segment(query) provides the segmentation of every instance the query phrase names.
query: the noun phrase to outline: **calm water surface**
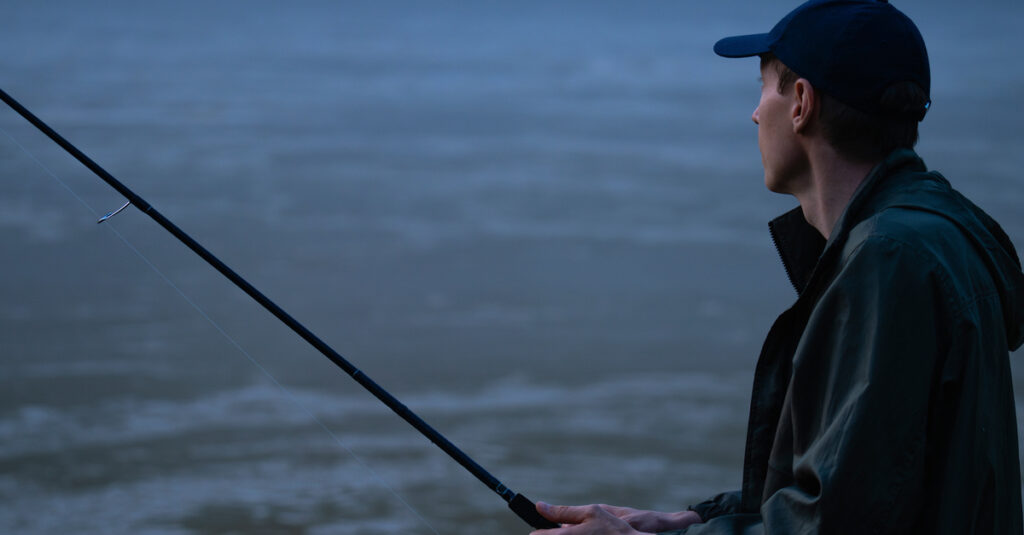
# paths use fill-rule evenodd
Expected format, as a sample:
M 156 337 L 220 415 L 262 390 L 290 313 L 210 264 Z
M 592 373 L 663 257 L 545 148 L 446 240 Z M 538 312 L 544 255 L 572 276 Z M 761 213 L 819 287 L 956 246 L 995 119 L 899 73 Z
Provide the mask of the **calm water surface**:
M 673 510 L 739 484 L 750 380 L 759 346 L 771 320 L 795 298 L 767 237 L 765 222 L 795 202 L 764 191 L 751 113 L 758 94 L 756 60 L 725 61 L 709 50 L 719 36 L 764 31 L 795 4 L 787 2 L 480 2 L 468 6 L 453 2 L 187 2 L 8 2 L 0 29 L 2 87 L 51 124 L 392 392 L 512 488 L 540 500 L 570 503 L 606 502 Z M 32 534 L 223 534 L 526 533 L 499 499 L 134 208 L 99 226 L 93 221 L 123 200 L 10 111 L 0 109 L 0 297 L 0 532 Z M 1022 91 L 1022 3 L 908 1 L 897 4 L 918 21 L 932 53 L 935 105 L 922 127 L 921 155 L 1001 222 L 1019 248 L 1024 246 Z M 1018 392 L 1024 392 L 1020 355 L 1013 356 Z

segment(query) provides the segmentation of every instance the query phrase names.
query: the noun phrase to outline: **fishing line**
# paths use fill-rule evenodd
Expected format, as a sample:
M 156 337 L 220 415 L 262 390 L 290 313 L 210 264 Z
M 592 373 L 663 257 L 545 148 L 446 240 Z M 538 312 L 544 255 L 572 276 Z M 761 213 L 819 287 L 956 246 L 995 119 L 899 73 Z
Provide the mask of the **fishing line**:
M 128 201 L 119 211 L 131 204 L 152 219 L 302 338 L 403 419 L 504 500 L 512 511 L 524 521 L 535 528 L 555 528 L 560 527 L 539 514 L 534 503 L 505 485 L 386 390 L 370 378 L 269 298 L 157 210 L 144 199 L 100 166 L 0 88 L 0 99 L 109 185 L 124 196 Z M 102 221 L 116 213 L 112 212 L 99 221 Z
M 210 324 L 250 362 L 264 374 L 287 398 L 325 431 L 336 444 L 344 450 L 436 535 L 440 534 L 423 516 L 417 509 L 413 506 L 379 474 L 349 447 L 317 416 L 304 404 L 267 369 L 231 336 L 199 305 L 195 302 L 128 239 L 116 229 L 112 222 L 106 225 L 114 235 Z M 44 164 L 5 129 L 0 125 L 0 130 L 44 171 L 65 189 L 101 222 L 127 207 L 127 203 L 117 210 L 100 218 L 99 213 L 72 188 Z

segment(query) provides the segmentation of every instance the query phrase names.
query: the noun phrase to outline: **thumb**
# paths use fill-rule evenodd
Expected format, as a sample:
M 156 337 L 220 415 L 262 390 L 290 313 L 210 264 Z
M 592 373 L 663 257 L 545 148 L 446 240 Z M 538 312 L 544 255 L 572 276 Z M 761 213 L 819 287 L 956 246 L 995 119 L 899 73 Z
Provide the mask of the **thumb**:
M 544 517 L 556 523 L 571 524 L 578 524 L 595 515 L 599 506 L 570 506 L 552 505 L 539 501 L 536 504 L 537 511 Z

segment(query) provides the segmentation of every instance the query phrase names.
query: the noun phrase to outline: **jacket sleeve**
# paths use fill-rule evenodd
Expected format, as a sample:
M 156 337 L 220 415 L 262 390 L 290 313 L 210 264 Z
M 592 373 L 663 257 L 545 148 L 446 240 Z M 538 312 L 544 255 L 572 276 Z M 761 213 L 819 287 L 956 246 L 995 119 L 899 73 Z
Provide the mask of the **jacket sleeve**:
M 791 379 L 769 462 L 766 489 L 758 513 L 720 515 L 684 531 L 687 535 L 782 533 L 790 534 L 907 533 L 920 505 L 925 478 L 924 457 L 931 389 L 945 335 L 941 318 L 946 307 L 941 274 L 932 256 L 915 250 L 912 246 L 886 237 L 869 237 L 846 255 L 834 280 L 824 291 L 812 312 L 795 351 Z
M 719 494 L 701 503 L 689 507 L 689 509 L 697 513 L 701 518 L 705 522 L 722 515 L 735 513 L 739 511 L 741 491 L 736 490 Z

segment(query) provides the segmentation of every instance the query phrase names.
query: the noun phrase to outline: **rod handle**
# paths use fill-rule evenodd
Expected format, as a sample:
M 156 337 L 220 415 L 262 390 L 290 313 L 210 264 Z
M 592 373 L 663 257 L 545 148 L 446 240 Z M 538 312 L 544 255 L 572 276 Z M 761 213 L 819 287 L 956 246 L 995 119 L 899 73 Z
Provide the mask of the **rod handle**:
M 521 494 L 517 493 L 509 502 L 509 508 L 517 515 L 531 526 L 537 529 L 550 529 L 562 527 L 560 525 L 550 521 L 543 517 L 537 512 L 535 504 L 530 500 Z

